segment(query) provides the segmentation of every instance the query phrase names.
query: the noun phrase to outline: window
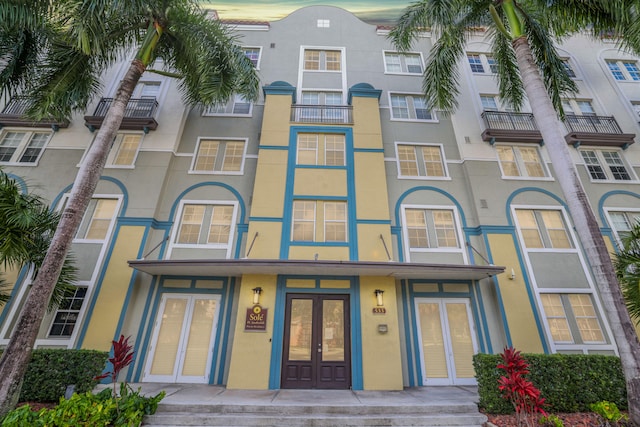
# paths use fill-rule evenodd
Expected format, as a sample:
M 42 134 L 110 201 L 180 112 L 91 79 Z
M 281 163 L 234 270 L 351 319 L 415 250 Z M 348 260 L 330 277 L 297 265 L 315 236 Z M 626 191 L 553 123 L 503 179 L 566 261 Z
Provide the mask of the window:
M 161 82 L 157 81 L 140 81 L 136 86 L 132 95 L 132 98 L 151 99 L 157 99 L 160 93 L 161 86 Z
M 571 78 L 576 78 L 576 74 L 574 70 L 571 66 L 570 61 L 567 59 L 562 59 L 561 61 L 567 75 Z
M 406 234 L 410 249 L 445 248 L 460 248 L 455 219 L 453 210 L 445 209 L 404 208 Z
M 529 249 L 569 249 L 573 248 L 561 211 L 557 210 L 546 210 L 516 209 L 516 216 L 520 232 L 524 241 L 524 245 Z
M 480 95 L 481 103 L 484 111 L 499 111 L 497 97 L 493 95 Z
M 119 203 L 118 199 L 97 198 L 91 200 L 83 218 L 75 238 L 83 240 L 104 240 L 108 237 L 109 231 L 117 213 L 117 208 Z
M 423 71 L 423 63 L 421 53 L 408 53 L 388 52 L 384 52 L 385 72 L 389 73 L 412 74 L 422 75 Z
M 197 148 L 194 160 L 192 166 L 192 171 L 197 172 L 222 173 L 242 173 L 246 142 L 243 140 L 224 140 L 200 139 Z
M 568 99 L 564 99 L 562 102 L 562 106 L 564 110 L 567 115 L 585 115 L 596 116 L 595 111 L 592 104 L 590 100 Z
M 249 101 L 241 95 L 235 94 L 225 103 L 218 103 L 206 108 L 204 115 L 213 116 L 218 116 L 222 115 L 229 116 L 235 116 L 250 117 L 252 110 L 252 102 Z
M 303 165 L 345 166 L 345 134 L 323 134 L 299 133 L 297 140 L 297 164 Z
M 304 49 L 304 71 L 341 71 L 341 60 L 342 56 L 340 50 L 326 50 Z
M 546 169 L 541 160 L 537 147 L 521 146 L 496 145 L 496 149 L 502 173 L 504 177 L 513 177 L 542 178 L 547 177 Z
M 631 212 L 613 211 L 609 211 L 608 215 L 610 219 L 610 224 L 618 238 L 620 240 L 624 239 L 628 232 L 630 232 L 634 225 L 640 223 L 640 211 Z
M 640 119 L 640 101 L 632 101 L 631 104 L 632 104 L 632 108 L 636 115 L 636 120 Z
M 111 166 L 133 166 L 137 156 L 142 139 L 142 134 L 118 134 L 113 144 L 108 157 L 107 164 Z
M 87 287 L 83 286 L 77 286 L 72 294 L 65 296 L 56 311 L 49 333 L 49 337 L 70 337 L 74 329 L 79 317 L 80 311 L 87 293 Z
M 261 52 L 261 48 L 259 47 L 243 47 L 242 49 L 246 57 L 251 61 L 255 68 L 259 68 L 259 63 Z
M 330 20 L 326 19 L 318 19 L 317 22 L 317 27 L 320 28 L 329 28 L 330 26 Z
M 447 173 L 443 159 L 441 146 L 409 144 L 396 144 L 399 177 L 446 177 Z
M 628 181 L 632 180 L 631 173 L 625 164 L 619 151 L 614 151 L 590 149 L 581 149 L 580 152 L 584 161 L 590 176 L 592 180 L 607 180 Z
M 485 54 L 475 53 L 468 53 L 467 58 L 470 68 L 473 73 L 490 73 L 497 74 L 498 70 L 498 65 L 493 56 Z
M 205 204 L 185 203 L 182 207 L 177 233 L 175 234 L 174 243 L 181 245 L 194 245 L 225 246 L 229 244 L 231 236 L 231 226 L 234 220 L 235 208 L 234 204 Z
M 347 242 L 347 207 L 346 202 L 338 201 L 332 201 L 298 200 L 293 203 L 292 241 L 321 242 Z M 315 225 L 321 224 L 320 229 Z
M 36 164 L 44 149 L 48 140 L 51 136 L 51 132 L 14 131 L 8 131 L 4 133 L 0 133 L 0 163 Z
M 327 92 L 315 91 L 303 91 L 301 95 L 301 106 L 296 107 L 296 119 L 300 121 L 304 121 L 322 123 L 327 123 L 344 122 L 347 118 L 347 111 L 343 106 L 342 92 L 336 91 Z M 308 107 L 314 105 L 323 106 L 318 108 Z
M 594 307 L 591 298 L 591 294 L 559 294 L 543 293 L 540 296 L 553 341 L 557 343 L 605 343 L 604 335 Z
M 398 94 L 390 94 L 391 118 L 395 120 L 409 120 L 428 121 L 435 120 L 435 115 L 429 108 L 424 97 L 420 95 Z
M 607 60 L 606 63 L 608 68 L 615 80 L 620 81 L 640 81 L 640 69 L 639 69 L 636 61 L 620 60 Z

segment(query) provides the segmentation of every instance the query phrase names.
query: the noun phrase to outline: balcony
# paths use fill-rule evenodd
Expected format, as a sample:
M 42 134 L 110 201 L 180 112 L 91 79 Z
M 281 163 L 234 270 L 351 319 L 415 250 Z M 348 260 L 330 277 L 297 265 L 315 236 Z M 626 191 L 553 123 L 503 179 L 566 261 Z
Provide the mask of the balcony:
M 332 105 L 292 105 L 291 112 L 291 121 L 301 123 L 334 124 L 353 124 L 352 110 L 352 106 Z
M 634 143 L 635 134 L 629 134 L 623 133 L 615 118 L 611 116 L 580 115 L 566 114 L 565 123 L 568 133 L 565 137 L 566 142 L 576 147 L 584 145 L 627 148 L 630 144 Z
M 124 130 L 142 130 L 146 133 L 150 130 L 155 130 L 158 124 L 154 117 L 158 107 L 158 103 L 155 98 L 143 98 L 141 99 L 130 99 L 125 110 L 125 114 L 119 129 Z M 102 98 L 92 115 L 85 116 L 85 124 L 92 132 L 101 126 L 108 111 L 113 101 L 113 98 Z
M 542 137 L 538 129 L 534 118 L 531 113 L 502 112 L 503 111 L 484 111 L 481 116 L 485 125 L 485 129 L 482 134 L 482 139 L 491 143 L 500 142 L 533 143 L 538 143 L 542 142 Z
M 68 120 L 59 121 L 51 118 L 35 121 L 32 119 L 26 117 L 25 114 L 29 106 L 29 102 L 27 98 L 21 97 L 13 97 L 5 107 L 0 114 L 0 128 L 7 126 L 19 126 L 24 127 L 47 128 L 51 127 L 55 132 L 60 128 L 67 128 L 69 124 Z

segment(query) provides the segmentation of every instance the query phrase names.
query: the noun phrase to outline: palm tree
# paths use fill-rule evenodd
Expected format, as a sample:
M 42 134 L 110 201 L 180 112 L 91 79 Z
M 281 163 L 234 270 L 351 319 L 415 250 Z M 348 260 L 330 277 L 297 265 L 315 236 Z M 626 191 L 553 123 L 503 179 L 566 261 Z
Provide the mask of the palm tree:
M 18 397 L 23 376 L 35 342 L 47 301 L 53 290 L 64 260 L 101 175 L 110 147 L 122 121 L 127 104 L 140 77 L 157 58 L 162 60 L 163 68 L 155 72 L 178 79 L 187 105 L 201 103 L 207 105 L 226 100 L 234 92 L 253 100 L 257 96 L 259 79 L 252 64 L 237 45 L 234 36 L 220 22 L 209 19 L 196 0 L 48 0 L 28 0 L 19 2 L 1 2 L 0 8 L 0 87 L 4 95 L 22 93 L 30 102 L 29 115 L 36 119 L 48 116 L 65 119 L 74 110 L 83 111 L 99 89 L 100 74 L 134 50 L 135 56 L 117 90 L 115 97 L 99 131 L 79 169 L 71 193 L 48 251 L 22 310 L 15 330 L 0 360 L 0 418 L 14 406 Z
M 451 112 L 456 106 L 456 97 L 459 93 L 457 65 L 465 53 L 465 43 L 470 32 L 479 26 L 487 28 L 498 70 L 500 95 L 518 109 L 526 95 L 546 146 L 554 168 L 556 178 L 562 190 L 577 233 L 593 273 L 619 352 L 625 374 L 631 420 L 640 426 L 640 344 L 625 305 L 610 256 L 570 155 L 560 118 L 563 114 L 560 99 L 562 92 L 575 90 L 562 67 L 560 59 L 554 48 L 553 26 L 547 19 L 546 10 L 537 3 L 554 3 L 550 1 L 503 0 L 422 0 L 411 5 L 404 11 L 390 37 L 399 49 L 408 50 L 415 39 L 428 27 L 436 38 L 425 69 L 423 86 L 427 100 L 435 107 Z
M 640 324 L 640 222 L 635 224 L 629 231 L 624 233 L 621 246 L 619 248 L 614 261 L 615 268 L 630 315 L 635 321 L 637 325 Z

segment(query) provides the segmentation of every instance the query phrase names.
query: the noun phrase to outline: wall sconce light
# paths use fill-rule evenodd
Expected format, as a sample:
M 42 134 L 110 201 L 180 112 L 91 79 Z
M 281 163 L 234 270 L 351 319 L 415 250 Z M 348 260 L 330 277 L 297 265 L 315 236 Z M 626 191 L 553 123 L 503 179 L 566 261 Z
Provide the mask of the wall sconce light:
M 383 295 L 384 291 L 379 289 L 376 289 L 374 292 L 376 297 L 377 305 L 377 306 L 381 306 L 380 307 L 384 305 L 383 302 Z
M 261 287 L 257 287 L 252 289 L 253 291 L 253 303 L 254 305 L 258 305 L 260 302 L 260 296 L 262 292 L 262 288 Z
M 513 268 L 512 267 L 510 273 L 509 278 L 510 280 L 514 280 L 515 278 L 515 272 Z

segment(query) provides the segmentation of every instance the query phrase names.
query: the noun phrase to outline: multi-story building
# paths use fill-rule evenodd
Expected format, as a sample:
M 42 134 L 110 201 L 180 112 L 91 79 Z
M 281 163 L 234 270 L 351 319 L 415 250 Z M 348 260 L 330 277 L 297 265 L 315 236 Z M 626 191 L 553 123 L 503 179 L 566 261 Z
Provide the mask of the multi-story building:
M 466 62 L 460 64 L 460 108 L 450 116 L 429 107 L 421 95 L 424 64 L 433 40 L 426 32 L 410 52 L 396 52 L 387 37 L 388 29 L 364 23 L 347 11 L 330 6 L 305 7 L 276 22 L 229 22 L 261 75 L 264 93 L 256 103 L 237 96 L 217 107 L 187 109 L 180 103 L 175 81 L 145 74 L 116 139 L 102 179 L 73 246 L 81 270 L 77 291 L 44 320 L 36 347 L 108 349 L 114 336 L 131 335 L 137 358 L 125 377 L 131 381 L 196 382 L 252 389 L 307 388 L 400 389 L 404 386 L 475 383 L 471 357 L 476 352 L 496 353 L 508 344 L 526 352 L 617 353 L 593 278 L 575 233 L 537 125 L 530 113 L 510 111 L 498 98 L 494 63 L 482 31 L 469 41 Z M 614 43 L 575 36 L 561 47 L 580 92 L 565 101 L 567 142 L 607 242 L 614 251 L 617 239 L 640 215 L 640 150 L 634 144 L 640 101 L 638 59 L 618 51 Z M 28 123 L 20 118 L 19 103 L 10 102 L 0 116 L 0 164 L 29 188 L 60 208 L 110 99 L 101 98 L 91 114 L 65 123 Z M 0 313 L 0 345 L 7 342 L 29 283 L 29 271 L 20 272 L 12 299 Z M 116 68 L 105 76 L 107 98 L 124 72 Z

